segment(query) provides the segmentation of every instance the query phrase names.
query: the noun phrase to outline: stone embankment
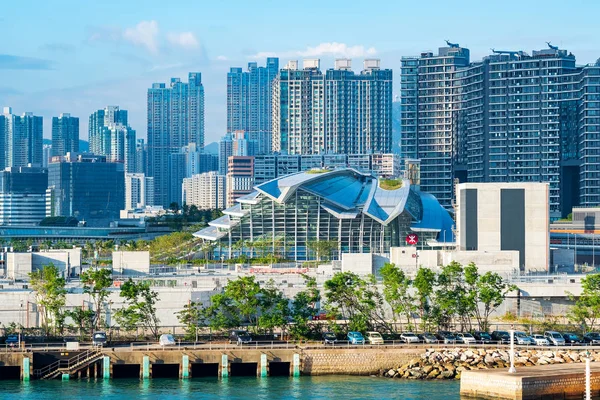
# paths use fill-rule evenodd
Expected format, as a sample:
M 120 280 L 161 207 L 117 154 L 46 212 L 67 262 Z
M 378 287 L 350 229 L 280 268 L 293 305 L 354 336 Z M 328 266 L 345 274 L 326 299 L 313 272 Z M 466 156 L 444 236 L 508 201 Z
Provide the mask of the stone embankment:
M 418 358 L 413 359 L 409 362 L 392 369 L 379 371 L 382 376 L 393 378 L 418 379 L 459 379 L 462 371 L 501 368 L 508 368 L 510 364 L 509 351 L 502 349 L 457 349 L 432 349 L 428 350 Z M 586 351 L 570 350 L 516 350 L 515 355 L 515 366 L 519 367 L 539 365 L 577 363 L 584 362 Z M 590 356 L 593 361 L 600 361 L 600 352 L 594 351 Z

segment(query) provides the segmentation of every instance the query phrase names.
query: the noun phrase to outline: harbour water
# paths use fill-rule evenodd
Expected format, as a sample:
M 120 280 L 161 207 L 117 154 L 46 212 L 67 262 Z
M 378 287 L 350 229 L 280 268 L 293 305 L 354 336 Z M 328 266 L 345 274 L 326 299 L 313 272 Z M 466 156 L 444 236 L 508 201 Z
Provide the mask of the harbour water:
M 105 380 L 37 381 L 26 382 L 14 381 L 3 381 L 0 390 L 0 400 L 21 398 L 31 400 L 59 399 L 64 400 L 87 399 L 117 400 L 126 399 L 167 399 L 172 400 L 196 398 L 205 399 L 340 399 L 348 400 L 355 399 L 451 400 L 459 398 L 459 381 L 421 381 L 349 376 L 319 376 L 294 378 L 282 377 L 272 377 L 264 379 L 249 377 L 232 378 L 220 380 L 213 378 L 206 378 L 186 380 L 170 379 L 152 379 L 148 380 L 126 379 Z

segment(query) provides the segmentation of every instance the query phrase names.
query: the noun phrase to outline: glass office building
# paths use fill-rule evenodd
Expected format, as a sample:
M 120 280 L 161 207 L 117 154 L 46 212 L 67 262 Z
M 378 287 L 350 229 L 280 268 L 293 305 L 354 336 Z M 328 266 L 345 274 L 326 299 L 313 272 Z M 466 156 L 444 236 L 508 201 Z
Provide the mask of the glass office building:
M 69 155 L 60 162 L 49 163 L 48 170 L 47 216 L 72 216 L 81 221 L 86 221 L 89 226 L 107 226 L 112 221 L 119 218 L 120 210 L 124 209 L 125 199 L 124 165 L 120 163 L 114 163 L 106 162 L 106 156 L 82 155 Z
M 48 175 L 46 170 L 41 168 L 23 167 L 12 167 L 0 172 L 0 225 L 37 225 L 46 215 L 46 192 L 48 185 Z
M 235 257 L 241 250 L 232 250 L 232 245 L 242 240 L 249 243 L 259 240 L 268 242 L 268 252 L 283 255 L 288 259 L 299 260 L 315 259 L 316 254 L 308 249 L 309 242 L 329 240 L 337 242 L 338 246 L 330 255 L 335 259 L 339 259 L 342 253 L 388 253 L 391 247 L 404 245 L 407 233 L 417 232 L 425 244 L 429 240 L 453 242 L 452 228 L 454 223 L 448 212 L 429 194 L 413 190 L 408 180 L 400 180 L 401 184 L 388 190 L 382 188 L 378 179 L 370 174 L 346 168 L 334 170 L 317 169 L 288 175 L 255 186 L 255 191 L 236 200 L 237 204 L 223 211 L 225 215 L 211 222 L 208 227 L 193 234 L 197 237 L 218 243 L 217 251 L 226 258 Z

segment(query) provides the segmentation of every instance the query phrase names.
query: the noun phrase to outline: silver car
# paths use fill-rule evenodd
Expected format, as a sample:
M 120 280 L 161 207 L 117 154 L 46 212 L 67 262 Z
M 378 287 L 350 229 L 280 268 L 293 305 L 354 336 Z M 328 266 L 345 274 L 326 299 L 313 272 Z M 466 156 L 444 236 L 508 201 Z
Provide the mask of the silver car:
M 545 331 L 544 335 L 551 345 L 558 346 L 563 346 L 565 345 L 565 341 L 563 337 L 559 332 L 555 331 Z
M 514 333 L 514 337 L 516 344 L 521 345 L 534 345 L 536 344 L 535 340 L 525 333 L 526 332 L 520 331 L 515 331 Z

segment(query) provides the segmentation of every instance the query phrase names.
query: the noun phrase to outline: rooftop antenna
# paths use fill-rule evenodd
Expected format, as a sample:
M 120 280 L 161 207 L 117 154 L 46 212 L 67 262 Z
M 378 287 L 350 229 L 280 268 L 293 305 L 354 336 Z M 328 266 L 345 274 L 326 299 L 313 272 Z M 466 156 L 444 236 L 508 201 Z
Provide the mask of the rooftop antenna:
M 449 40 L 445 39 L 447 40 L 445 40 L 448 46 L 452 48 L 459 48 L 459 44 L 457 43 L 453 43 L 449 42 Z
M 559 50 L 558 46 L 555 46 L 551 45 L 551 42 L 546 42 L 546 43 L 550 49 L 555 50 Z

